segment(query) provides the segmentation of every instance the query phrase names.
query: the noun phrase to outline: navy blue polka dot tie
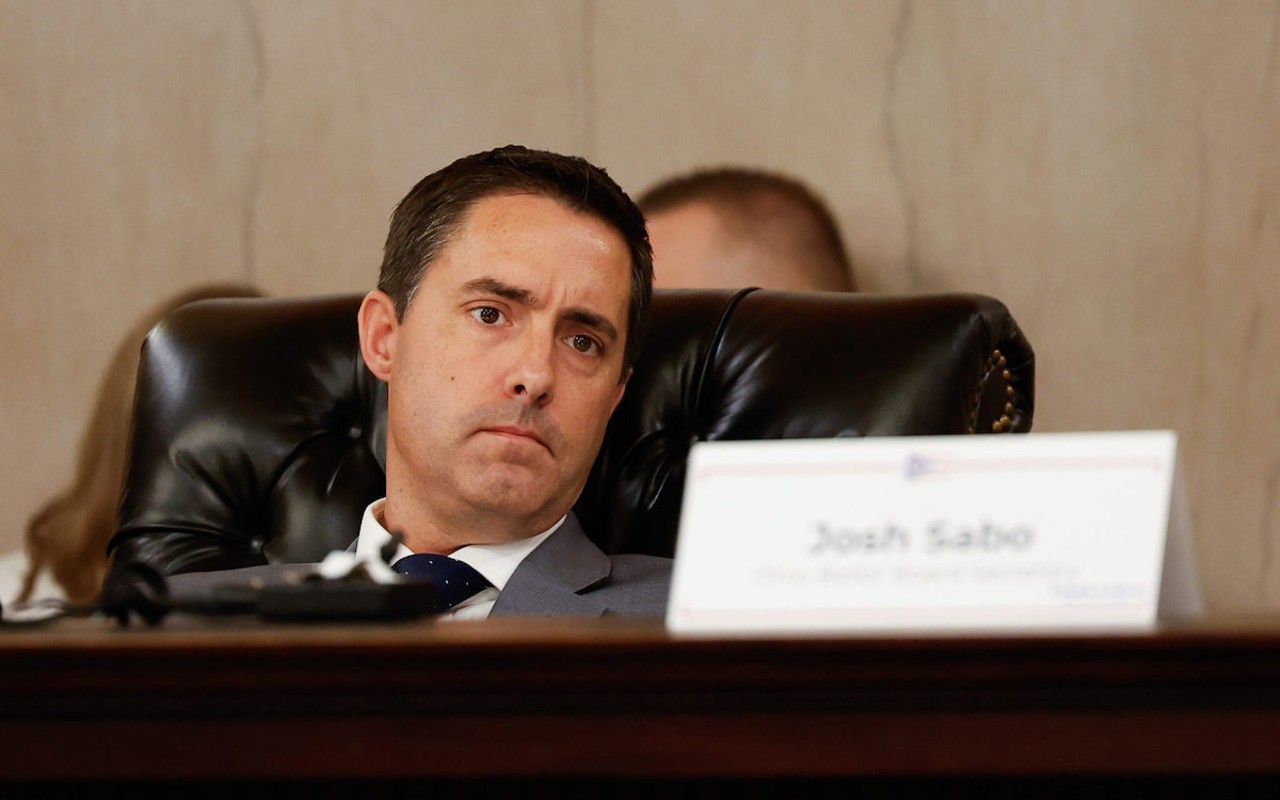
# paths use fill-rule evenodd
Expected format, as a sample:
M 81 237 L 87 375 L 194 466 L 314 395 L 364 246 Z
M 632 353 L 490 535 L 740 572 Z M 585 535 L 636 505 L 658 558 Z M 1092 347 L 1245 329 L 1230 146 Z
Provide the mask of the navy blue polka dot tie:
M 447 611 L 491 585 L 476 569 L 461 561 L 444 556 L 431 554 L 413 554 L 403 558 L 393 564 L 392 569 L 401 575 L 430 581 L 435 589 L 436 599 L 434 611 L 440 613 Z

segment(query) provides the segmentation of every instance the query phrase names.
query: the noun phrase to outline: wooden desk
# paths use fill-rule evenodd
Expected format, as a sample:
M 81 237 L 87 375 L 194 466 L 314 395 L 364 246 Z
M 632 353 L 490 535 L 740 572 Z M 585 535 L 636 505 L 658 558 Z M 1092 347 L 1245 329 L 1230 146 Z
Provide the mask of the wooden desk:
M 763 640 L 676 639 L 655 622 L 496 619 L 485 623 L 261 626 L 246 618 L 206 621 L 170 620 L 157 629 L 119 629 L 106 620 L 68 621 L 38 630 L 0 629 L 0 779 L 113 779 L 404 777 L 409 775 L 723 777 L 946 775 L 1280 774 L 1280 625 L 1221 625 L 1144 635 L 1023 638 L 895 638 Z

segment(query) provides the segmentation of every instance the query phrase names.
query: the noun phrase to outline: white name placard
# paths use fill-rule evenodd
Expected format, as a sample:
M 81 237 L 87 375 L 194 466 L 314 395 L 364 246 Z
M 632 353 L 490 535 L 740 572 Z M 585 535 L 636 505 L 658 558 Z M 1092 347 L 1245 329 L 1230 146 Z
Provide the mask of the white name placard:
M 697 443 L 690 457 L 667 624 L 675 633 L 788 633 L 920 630 L 1146 628 L 1156 623 L 1163 572 L 1180 586 L 1183 613 L 1198 606 L 1188 530 L 1178 532 L 1178 566 L 1165 564 L 1176 458 L 1176 435 L 1171 431 L 1149 431 Z

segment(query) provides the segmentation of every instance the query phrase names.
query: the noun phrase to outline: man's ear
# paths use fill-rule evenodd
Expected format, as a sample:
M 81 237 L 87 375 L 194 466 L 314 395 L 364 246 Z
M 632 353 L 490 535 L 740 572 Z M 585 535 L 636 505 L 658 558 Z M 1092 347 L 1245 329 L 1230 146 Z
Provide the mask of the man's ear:
M 627 384 L 629 381 L 633 371 L 629 368 L 622 380 L 618 385 L 616 394 L 610 410 L 610 416 L 617 407 L 624 395 Z
M 394 301 L 385 293 L 376 289 L 365 296 L 358 313 L 358 324 L 360 345 L 363 358 L 370 371 L 381 381 L 388 381 L 391 376 L 395 349 L 395 340 L 398 327 Z

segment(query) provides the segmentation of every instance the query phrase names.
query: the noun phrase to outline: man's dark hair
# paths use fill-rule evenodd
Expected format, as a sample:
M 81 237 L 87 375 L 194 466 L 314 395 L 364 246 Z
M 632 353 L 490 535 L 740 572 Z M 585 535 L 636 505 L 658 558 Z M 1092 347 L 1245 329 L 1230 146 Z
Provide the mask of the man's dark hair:
M 620 234 L 628 247 L 631 263 L 630 302 L 623 374 L 634 364 L 647 329 L 652 290 L 652 254 L 643 214 L 606 171 L 581 158 L 511 145 L 461 158 L 421 180 L 401 201 L 392 215 L 377 287 L 393 299 L 398 319 L 403 319 L 426 270 L 463 224 L 466 214 L 477 201 L 491 196 L 528 193 L 546 196 L 575 211 L 589 214 L 610 225 Z
M 803 249 L 796 261 L 817 283 L 835 290 L 854 291 L 854 270 L 835 219 L 825 202 L 801 181 L 775 172 L 741 167 L 719 167 L 698 170 L 663 180 L 639 196 L 638 205 L 649 216 L 695 202 L 708 203 L 729 234 L 749 241 L 775 237 L 783 227 L 791 234 L 803 228 Z

